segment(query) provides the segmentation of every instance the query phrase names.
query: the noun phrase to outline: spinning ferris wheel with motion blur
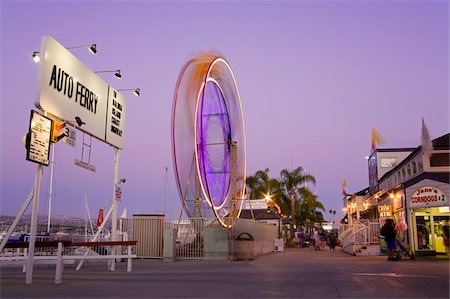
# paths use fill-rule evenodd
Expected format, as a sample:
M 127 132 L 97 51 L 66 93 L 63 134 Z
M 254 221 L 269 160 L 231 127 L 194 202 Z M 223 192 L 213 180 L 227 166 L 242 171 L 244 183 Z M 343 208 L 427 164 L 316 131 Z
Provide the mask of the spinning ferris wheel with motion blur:
M 232 219 L 239 217 L 245 192 L 246 154 L 244 117 L 238 89 L 234 75 L 228 63 L 223 57 L 213 54 L 201 54 L 187 62 L 181 71 L 177 82 L 173 104 L 172 125 L 172 146 L 175 177 L 184 210 L 189 217 L 216 218 L 224 227 L 231 227 L 233 223 Z

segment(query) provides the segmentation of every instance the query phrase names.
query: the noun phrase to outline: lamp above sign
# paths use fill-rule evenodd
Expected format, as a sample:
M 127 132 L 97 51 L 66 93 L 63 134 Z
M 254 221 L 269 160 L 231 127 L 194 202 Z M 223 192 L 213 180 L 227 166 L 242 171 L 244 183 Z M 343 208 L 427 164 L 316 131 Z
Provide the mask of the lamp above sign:
M 72 53 L 50 36 L 43 36 L 41 44 L 41 57 L 38 76 L 38 93 L 35 106 L 65 121 L 74 122 L 76 117 L 83 120 L 84 124 L 79 129 L 118 148 L 123 148 L 123 143 L 125 120 L 125 101 L 123 96 L 115 90 L 116 96 L 114 100 L 111 96 L 114 89 L 107 83 L 75 57 Z M 111 128 L 110 124 L 114 101 L 120 101 L 122 108 L 120 122 L 115 123 L 115 131 L 121 131 L 120 135 L 115 134 L 112 139 L 109 135 Z

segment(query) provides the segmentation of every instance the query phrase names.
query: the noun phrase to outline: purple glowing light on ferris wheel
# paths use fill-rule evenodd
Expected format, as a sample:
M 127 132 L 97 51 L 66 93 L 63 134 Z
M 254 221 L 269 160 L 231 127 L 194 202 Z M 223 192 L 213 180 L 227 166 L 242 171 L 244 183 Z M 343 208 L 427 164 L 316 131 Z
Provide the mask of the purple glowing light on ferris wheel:
M 226 226 L 223 220 L 230 212 L 231 183 L 231 144 L 237 144 L 236 165 L 236 193 L 234 197 L 238 200 L 239 215 L 245 188 L 245 130 L 241 103 L 235 79 L 230 67 L 224 59 L 218 56 L 209 54 L 203 54 L 191 60 L 183 67 L 178 80 L 174 99 L 172 121 L 172 145 L 175 176 L 183 206 L 188 216 L 199 216 L 195 206 L 195 200 L 200 198 L 202 203 L 200 216 L 205 217 L 215 216 L 222 224 Z

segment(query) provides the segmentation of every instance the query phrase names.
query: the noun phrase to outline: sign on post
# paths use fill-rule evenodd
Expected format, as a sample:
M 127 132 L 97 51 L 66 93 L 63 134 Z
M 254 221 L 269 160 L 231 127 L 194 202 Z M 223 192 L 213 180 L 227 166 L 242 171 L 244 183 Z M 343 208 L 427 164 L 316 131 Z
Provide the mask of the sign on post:
M 258 209 L 266 209 L 268 208 L 267 201 L 264 199 L 260 199 L 256 200 L 253 200 L 245 201 L 245 204 L 242 209 L 244 210 L 248 210 L 253 209 L 253 210 Z
M 126 105 L 124 96 L 112 88 L 110 88 L 108 95 L 108 104 L 106 122 L 106 126 L 105 141 L 110 144 L 113 144 L 120 148 L 123 148 L 124 136 L 125 119 L 126 109 Z
M 64 129 L 65 136 L 66 137 L 62 138 L 62 142 L 69 145 L 73 147 L 76 147 L 76 129 L 68 125 L 66 125 L 66 126 Z
M 31 109 L 30 123 L 29 128 L 29 133 L 27 134 L 26 149 L 27 149 L 26 158 L 27 160 L 47 166 L 49 165 L 50 139 L 51 135 L 52 123 L 51 119 Z
M 122 200 L 122 192 L 121 188 L 117 183 L 115 186 L 115 200 L 120 201 Z
M 74 161 L 75 165 L 79 166 L 80 167 L 88 170 L 94 172 L 96 171 L 96 166 L 80 160 L 79 159 L 75 159 Z
M 39 64 L 38 81 L 38 95 L 35 103 L 36 107 L 49 113 L 62 120 L 73 124 L 77 119 L 83 121 L 78 129 L 118 148 L 123 148 L 125 117 L 125 98 L 95 73 L 87 67 L 63 46 L 50 36 L 43 36 L 41 44 L 41 59 Z

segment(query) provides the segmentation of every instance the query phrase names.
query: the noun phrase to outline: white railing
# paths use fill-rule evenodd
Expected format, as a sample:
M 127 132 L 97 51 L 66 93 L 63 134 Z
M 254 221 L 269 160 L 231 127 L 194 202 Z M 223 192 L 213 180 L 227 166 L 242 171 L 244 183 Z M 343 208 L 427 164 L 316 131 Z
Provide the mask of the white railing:
M 341 243 L 344 248 L 350 245 L 360 245 L 362 246 L 377 243 L 379 242 L 379 222 L 369 222 L 368 220 L 364 220 L 359 222 L 361 223 L 350 225 L 341 225 L 339 231 L 339 239 Z
M 369 232 L 369 227 L 363 224 L 354 224 L 352 228 L 352 232 L 349 237 L 349 241 L 354 245 L 368 245 L 370 242 L 368 238 Z

